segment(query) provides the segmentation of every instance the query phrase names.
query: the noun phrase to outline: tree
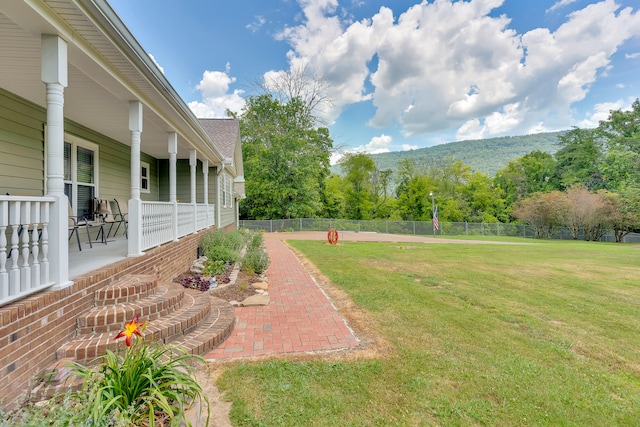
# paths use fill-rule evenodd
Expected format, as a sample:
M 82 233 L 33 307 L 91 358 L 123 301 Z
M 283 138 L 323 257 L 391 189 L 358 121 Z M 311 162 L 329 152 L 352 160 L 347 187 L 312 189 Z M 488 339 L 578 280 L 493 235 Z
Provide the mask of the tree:
M 356 220 L 371 219 L 372 210 L 374 205 L 372 201 L 373 186 L 372 185 L 372 176 L 375 170 L 375 163 L 370 157 L 363 153 L 348 153 L 339 161 L 345 177 L 346 186 L 345 189 L 345 201 L 346 203 L 345 212 L 348 218 Z
M 626 111 L 618 110 L 611 111 L 608 120 L 601 121 L 597 129 L 598 133 L 606 139 L 610 148 L 615 148 L 622 151 L 630 151 L 640 154 L 640 99 L 636 99 L 632 105 L 631 109 Z
M 332 100 L 328 94 L 329 85 L 312 71 L 308 65 L 301 65 L 297 66 L 292 66 L 291 72 L 282 70 L 275 72 L 267 73 L 263 81 L 257 84 L 261 93 L 269 95 L 283 104 L 288 104 L 291 100 L 296 99 L 304 105 L 304 109 L 310 113 L 317 121 L 323 122 L 319 118 L 327 107 L 332 106 Z
M 624 237 L 628 234 L 640 228 L 640 188 L 623 188 L 620 193 L 614 193 L 603 190 L 599 191 L 599 195 L 604 198 L 611 208 L 606 219 L 607 228 L 613 229 L 616 242 L 622 242 Z
M 490 179 L 485 175 L 479 172 L 476 172 L 469 177 L 467 182 L 462 191 L 469 208 L 468 220 L 474 222 L 506 222 L 508 218 L 505 212 L 503 193 L 499 187 L 495 187 Z
M 577 239 L 581 231 L 584 236 L 584 240 L 600 240 L 607 228 L 609 220 L 613 214 L 613 205 L 601 194 L 592 193 L 584 187 L 580 185 L 575 185 L 567 190 L 566 194 L 568 202 L 568 209 L 565 216 L 567 226 L 570 229 L 573 239 Z
M 329 160 L 332 141 L 327 128 L 315 128 L 312 114 L 303 102 L 295 98 L 284 104 L 270 95 L 261 95 L 249 98 L 241 114 L 241 133 L 243 148 L 247 198 L 240 206 L 242 217 L 256 219 L 311 217 L 318 215 L 322 210 L 322 197 L 326 178 L 329 173 Z
M 536 193 L 525 199 L 518 201 L 514 206 L 513 216 L 525 222 L 533 227 L 535 232 L 536 238 L 551 237 L 556 227 L 564 224 L 565 220 L 565 216 L 568 209 L 568 201 L 565 194 L 559 191 L 553 191 L 546 193 Z
M 326 180 L 325 189 L 323 195 L 323 208 L 322 217 L 327 218 L 343 218 L 345 210 L 345 193 L 344 195 L 345 180 L 336 174 L 331 174 Z
M 505 202 L 507 206 L 511 206 L 516 201 L 529 196 L 530 194 L 538 192 L 546 192 L 557 189 L 557 183 L 555 179 L 557 163 L 551 154 L 535 150 L 511 162 L 504 168 L 497 172 L 494 182 L 495 185 L 503 190 L 505 194 Z
M 603 144 L 597 132 L 593 129 L 583 129 L 575 127 L 570 131 L 564 134 L 559 137 L 559 143 L 562 147 L 555 155 L 558 163 L 557 168 L 557 175 L 561 189 L 566 189 L 576 184 L 584 185 L 588 190 L 595 190 L 603 188 L 603 179 L 599 170 L 599 166 L 603 158 Z

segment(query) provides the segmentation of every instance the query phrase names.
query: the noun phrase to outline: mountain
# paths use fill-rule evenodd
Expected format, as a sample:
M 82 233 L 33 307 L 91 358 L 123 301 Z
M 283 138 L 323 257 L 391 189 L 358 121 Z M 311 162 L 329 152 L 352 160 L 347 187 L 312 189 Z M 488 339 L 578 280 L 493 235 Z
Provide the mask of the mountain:
M 500 170 L 504 168 L 509 162 L 536 150 L 553 154 L 558 150 L 558 137 L 567 131 L 565 131 L 518 136 L 502 137 L 478 140 L 458 141 L 430 147 L 407 151 L 402 151 L 370 155 L 379 170 L 389 169 L 396 171 L 397 165 L 401 160 L 409 158 L 415 160 L 418 166 L 430 166 L 448 158 L 461 161 L 472 168 L 474 172 L 478 171 L 492 177 Z M 330 168 L 332 173 L 342 174 L 340 165 L 335 165 Z

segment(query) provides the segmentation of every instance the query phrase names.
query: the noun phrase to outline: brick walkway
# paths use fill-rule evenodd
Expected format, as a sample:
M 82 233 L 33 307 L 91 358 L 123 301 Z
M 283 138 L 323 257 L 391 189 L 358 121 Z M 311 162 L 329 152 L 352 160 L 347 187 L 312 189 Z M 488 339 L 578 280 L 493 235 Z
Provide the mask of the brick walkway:
M 289 248 L 278 238 L 265 233 L 265 245 L 271 261 L 267 274 L 269 287 L 270 302 L 269 306 L 241 307 L 236 308 L 236 326 L 229 338 L 216 349 L 205 355 L 205 359 L 212 360 L 289 353 L 322 351 L 344 349 L 357 346 L 359 343 L 338 312 Z

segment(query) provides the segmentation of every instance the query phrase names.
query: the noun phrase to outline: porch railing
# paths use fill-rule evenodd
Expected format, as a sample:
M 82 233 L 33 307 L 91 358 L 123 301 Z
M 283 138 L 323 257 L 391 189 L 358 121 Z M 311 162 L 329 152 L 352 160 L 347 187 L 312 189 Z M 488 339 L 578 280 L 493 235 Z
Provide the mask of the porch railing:
M 49 243 L 49 215 L 55 199 L 50 197 L 0 196 L 0 306 L 51 286 L 54 284 L 50 277 L 50 266 L 48 257 Z
M 215 225 L 215 205 L 182 203 L 177 204 L 176 215 L 174 218 L 174 204 L 169 202 L 142 202 L 142 251 L 179 238 L 210 226 Z M 177 229 L 177 236 L 174 234 Z M 173 225 L 177 223 L 177 227 Z

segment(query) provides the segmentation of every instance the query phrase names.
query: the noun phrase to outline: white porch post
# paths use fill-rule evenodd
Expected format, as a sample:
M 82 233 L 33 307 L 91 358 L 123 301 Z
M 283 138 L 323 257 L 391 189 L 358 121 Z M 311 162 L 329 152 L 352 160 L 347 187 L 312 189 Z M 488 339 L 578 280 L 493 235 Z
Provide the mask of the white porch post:
M 207 158 L 202 161 L 203 167 L 203 186 L 204 196 L 203 201 L 205 208 L 206 216 L 205 214 L 206 222 L 205 227 L 208 227 L 209 221 L 209 213 L 208 204 L 209 192 L 208 188 L 209 188 L 208 184 L 209 176 L 209 162 Z
M 170 201 L 173 205 L 172 221 L 172 232 L 174 241 L 178 241 L 178 217 L 176 180 L 177 160 L 177 132 L 172 132 L 168 134 L 169 169 L 169 185 Z
M 130 174 L 131 182 L 131 198 L 128 203 L 129 207 L 128 215 L 129 219 L 128 238 L 128 256 L 138 256 L 143 254 L 142 249 L 142 214 L 141 209 L 142 205 L 140 197 L 140 150 L 143 115 L 143 107 L 141 102 L 137 101 L 130 101 L 129 106 L 129 129 L 131 132 L 131 170 Z
M 190 186 L 191 193 L 190 196 L 190 203 L 195 204 L 196 202 L 196 174 L 197 158 L 197 154 L 196 150 L 190 150 L 190 156 L 189 160 L 190 170 L 190 179 L 191 177 Z
M 204 205 L 208 204 L 208 188 L 209 168 L 209 164 L 208 159 L 204 159 L 202 163 L 203 163 L 203 177 L 204 199 Z
M 197 158 L 197 154 L 196 150 L 190 150 L 190 156 L 189 160 L 190 170 L 190 202 L 192 206 L 192 210 L 193 232 L 197 232 L 197 225 L 196 202 L 196 176 Z
M 220 228 L 221 220 L 221 207 L 222 203 L 221 196 L 222 198 L 221 184 L 221 180 L 222 180 L 221 176 L 224 170 L 224 165 L 222 161 L 216 175 L 216 217 L 217 215 L 216 222 L 216 228 Z
M 50 278 L 55 282 L 54 289 L 63 289 L 73 284 L 69 279 L 68 222 L 68 199 L 64 192 L 64 89 L 68 84 L 67 46 L 66 42 L 56 35 L 42 34 L 41 39 L 41 78 L 46 86 L 46 118 L 47 122 L 45 139 L 47 144 L 47 180 L 46 195 L 54 197 L 56 201 L 50 210 L 49 239 Z

